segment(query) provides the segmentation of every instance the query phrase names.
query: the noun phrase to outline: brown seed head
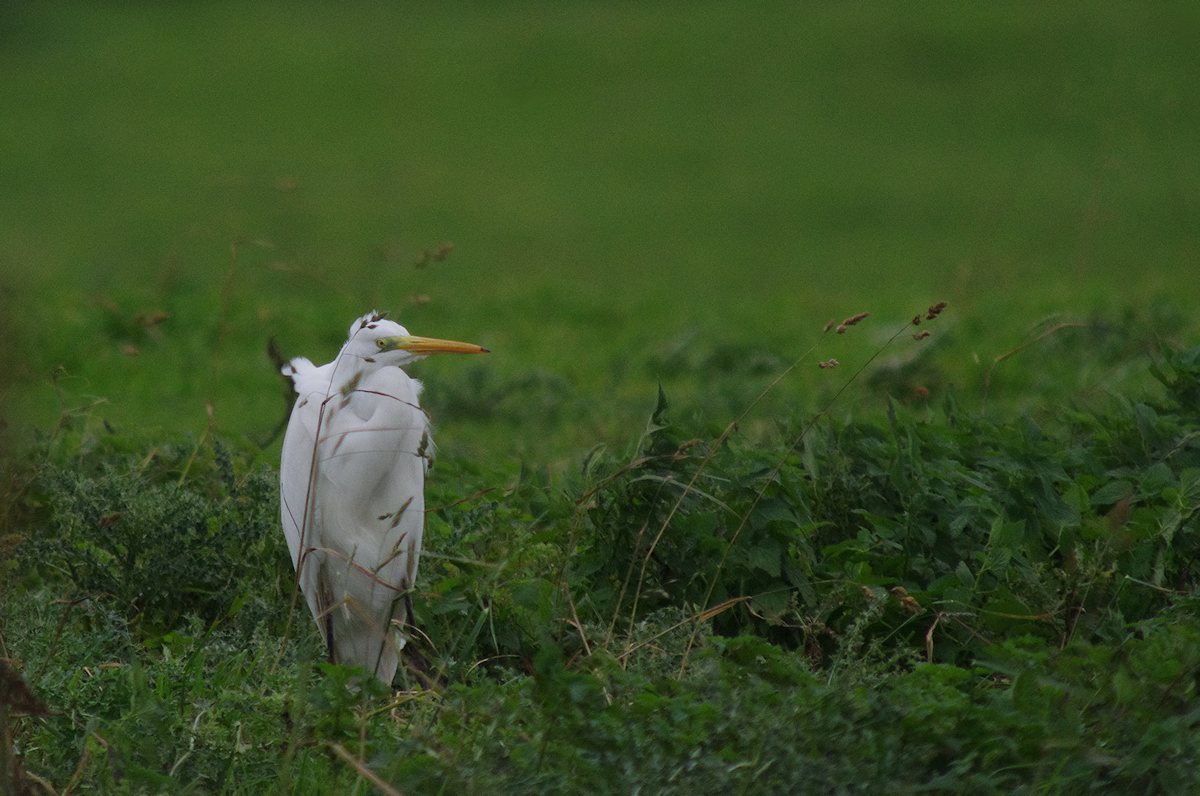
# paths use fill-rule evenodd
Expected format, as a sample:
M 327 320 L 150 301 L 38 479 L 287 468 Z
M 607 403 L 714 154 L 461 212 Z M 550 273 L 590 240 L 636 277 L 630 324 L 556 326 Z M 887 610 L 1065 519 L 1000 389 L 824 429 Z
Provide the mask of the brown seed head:
M 135 315 L 135 322 L 144 326 L 152 328 L 169 319 L 170 316 L 166 313 L 160 312 L 155 312 L 147 313 L 137 312 Z
M 891 589 L 891 593 L 895 596 L 902 607 L 912 613 L 919 614 L 924 612 L 924 608 L 918 603 L 916 599 L 910 596 L 904 588 L 900 586 L 896 586 Z
M 921 340 L 931 336 L 931 332 L 927 330 L 923 330 L 913 335 L 913 340 Z
M 837 326 L 836 331 L 837 334 L 844 334 L 848 327 L 844 323 Z
M 833 328 L 836 323 L 836 319 L 830 319 L 824 327 L 823 332 L 827 333 L 831 328 Z

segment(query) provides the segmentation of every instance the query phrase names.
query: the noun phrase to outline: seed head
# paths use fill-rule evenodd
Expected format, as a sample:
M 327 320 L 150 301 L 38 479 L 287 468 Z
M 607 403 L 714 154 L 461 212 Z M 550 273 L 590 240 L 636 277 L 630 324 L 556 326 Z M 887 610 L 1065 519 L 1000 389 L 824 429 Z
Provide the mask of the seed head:
M 840 364 L 836 359 L 828 359 L 830 360 L 819 362 L 818 367 L 822 369 L 831 369 L 836 367 Z
M 948 306 L 947 302 L 943 301 L 931 306 L 928 309 L 925 319 L 930 321 L 934 319 Z
M 890 590 L 904 609 L 914 614 L 919 614 L 924 612 L 924 608 L 901 586 L 896 586 Z
M 912 335 L 914 340 L 921 340 L 931 336 L 931 333 L 927 330 L 924 330 Z
M 140 312 L 135 313 L 135 322 L 148 328 L 152 329 L 170 318 L 167 313 L 159 312 L 146 313 Z

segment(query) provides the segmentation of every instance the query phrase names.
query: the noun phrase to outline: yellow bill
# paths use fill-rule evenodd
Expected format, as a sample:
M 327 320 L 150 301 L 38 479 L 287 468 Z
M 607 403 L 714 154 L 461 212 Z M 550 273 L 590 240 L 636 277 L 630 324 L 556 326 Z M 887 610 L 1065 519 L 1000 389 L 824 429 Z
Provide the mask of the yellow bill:
M 376 342 L 381 352 L 397 350 L 403 350 L 416 355 L 427 355 L 448 353 L 469 354 L 489 353 L 488 350 L 474 344 L 410 335 L 380 338 Z

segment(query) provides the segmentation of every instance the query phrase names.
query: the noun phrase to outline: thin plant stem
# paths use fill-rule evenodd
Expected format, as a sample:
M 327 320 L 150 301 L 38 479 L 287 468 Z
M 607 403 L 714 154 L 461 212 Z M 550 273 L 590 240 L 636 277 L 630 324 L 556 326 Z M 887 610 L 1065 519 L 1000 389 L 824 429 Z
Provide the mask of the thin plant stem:
M 215 421 L 213 407 L 209 404 L 207 408 L 208 419 L 205 429 L 193 450 L 179 478 L 178 485 L 182 486 L 191 467 L 200 449 L 203 445 L 210 435 Z

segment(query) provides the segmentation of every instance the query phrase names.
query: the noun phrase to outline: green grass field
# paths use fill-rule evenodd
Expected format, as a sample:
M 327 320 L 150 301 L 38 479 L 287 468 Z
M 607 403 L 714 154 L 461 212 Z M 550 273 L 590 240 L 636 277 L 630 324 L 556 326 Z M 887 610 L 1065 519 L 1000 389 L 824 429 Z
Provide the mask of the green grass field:
M 1068 792 L 1089 779 L 1161 793 L 1184 780 L 1138 780 L 1156 765 L 1182 773 L 1196 735 L 1193 683 L 1192 556 L 1196 420 L 1185 355 L 1164 388 L 1149 367 L 1200 342 L 1200 62 L 1194 54 L 1200 7 L 1190 3 L 731 3 L 419 3 L 14 3 L 0 9 L 0 413 L 12 465 L 3 518 L 10 539 L 1 648 L 60 716 L 21 724 L 28 767 L 56 788 L 100 792 L 284 792 L 308 776 L 313 793 L 370 789 L 335 746 L 409 793 L 437 792 L 455 771 L 460 792 L 543 792 L 607 782 L 586 772 L 622 769 L 612 789 L 639 780 L 624 763 L 644 740 L 663 761 L 645 787 L 671 791 L 671 766 L 696 747 L 714 793 L 749 787 L 808 743 L 780 749 L 769 711 L 746 709 L 746 745 L 735 739 L 740 700 L 781 698 L 832 738 L 864 715 L 921 703 L 947 731 L 911 726 L 913 777 L 875 772 L 914 789 L 948 776 L 938 738 L 963 738 L 960 758 L 995 778 L 944 780 L 965 792 Z M 426 621 L 450 690 L 414 696 L 384 727 L 311 666 L 308 641 L 273 669 L 288 567 L 266 502 L 280 443 L 262 444 L 287 409 L 267 345 L 323 363 L 336 353 L 353 318 L 380 308 L 417 333 L 484 344 L 487 358 L 439 358 L 417 365 L 442 451 L 429 503 L 442 506 L 492 487 L 495 501 L 431 515 L 432 550 L 471 563 L 425 562 Z M 801 356 L 746 417 L 706 490 L 745 518 L 758 517 L 755 490 L 778 501 L 725 569 L 711 560 L 720 535 L 698 507 L 684 513 L 672 551 L 695 569 L 657 572 L 642 610 L 605 591 L 622 577 L 605 544 L 642 554 L 627 530 L 657 516 L 658 500 L 615 474 L 639 452 L 701 438 L 701 451 Z M 49 538 L 105 547 L 104 505 L 129 502 L 131 550 L 155 534 L 154 507 L 175 499 L 245 534 L 247 568 L 203 537 L 175 574 L 183 584 L 205 565 L 234 571 L 256 594 L 202 578 L 188 587 L 213 599 L 151 616 L 144 588 L 164 577 L 153 561 L 71 560 Z M 995 503 L 956 515 L 975 536 L 950 548 L 915 537 L 905 491 L 931 498 L 941 480 L 962 488 L 992 461 L 961 434 L 961 415 L 1022 475 L 988 485 Z M 571 621 L 605 653 L 714 606 L 699 582 L 725 599 L 754 598 L 714 620 L 691 667 L 670 632 L 653 655 L 576 658 Z M 1054 687 L 1085 716 L 1089 678 L 1115 683 L 1079 733 L 1120 747 L 1109 762 L 1048 752 L 1074 731 L 1052 723 Z M 285 728 L 255 723 L 255 751 L 210 722 L 232 713 L 292 712 Z M 1044 483 L 1086 556 L 1014 496 Z M 844 769 L 809 773 L 836 788 L 883 741 L 854 736 Z M 882 450 L 931 468 L 893 492 L 867 481 L 897 465 Z M 1135 535 L 1157 559 L 1138 558 L 1115 529 L 1125 485 L 1132 489 Z M 670 403 L 670 439 L 642 438 L 661 385 Z M 956 634 L 919 670 L 937 605 Z M 820 442 L 787 449 L 797 429 L 833 400 Z M 904 324 L 938 300 L 950 306 L 918 343 Z M 1186 739 L 1176 751 L 1127 746 L 1145 728 Z M 561 604 L 563 586 L 596 591 L 581 624 Z M 1172 704 L 1174 729 L 1128 706 L 1141 698 Z M 876 507 L 816 505 L 822 494 L 868 495 L 880 488 Z M 826 321 L 871 311 L 851 335 L 822 334 Z M 976 617 L 1054 615 L 1048 622 L 952 619 L 954 600 Z M 916 594 L 927 618 L 907 617 L 892 587 Z M 990 721 L 1006 726 L 1011 748 L 981 740 Z M 1111 592 L 1108 571 L 1151 585 Z M 154 735 L 174 738 L 170 760 L 154 760 Z M 1087 609 L 1096 620 L 1077 635 L 1067 613 Z M 1180 663 L 1176 673 L 1145 673 L 1155 656 Z M 804 587 L 778 557 L 810 564 Z M 698 458 L 652 476 L 692 477 Z M 88 598 L 85 619 L 52 600 Z M 853 694 L 884 682 L 870 711 Z M 787 464 L 775 487 L 760 480 L 777 463 Z M 245 650 L 242 670 L 228 670 L 229 650 Z M 1058 655 L 1074 637 L 1094 651 Z M 572 502 L 602 484 L 597 504 Z M 1100 659 L 1107 643 L 1127 668 Z M 888 569 L 885 551 L 913 564 Z
M 199 433 L 211 402 L 223 432 L 251 434 L 273 426 L 282 407 L 264 346 L 274 334 L 287 354 L 331 357 L 353 316 L 384 308 L 419 332 L 483 342 L 495 351 L 486 364 L 438 363 L 420 370 L 429 381 L 461 385 L 472 366 L 497 387 L 535 382 L 530 401 L 562 401 L 577 411 L 570 443 L 630 438 L 629 420 L 649 410 L 659 378 L 708 388 L 711 374 L 687 371 L 714 350 L 791 362 L 809 347 L 826 320 L 869 309 L 887 331 L 933 300 L 953 302 L 957 333 L 937 363 L 962 390 L 979 389 L 982 362 L 1011 349 L 1051 312 L 1082 320 L 1134 312 L 1150 327 L 1194 338 L 1197 219 L 1197 65 L 1188 55 L 1198 14 L 1185 2 L 1129 13 L 1117 3 L 998 9 L 958 4 L 770 5 L 740 11 L 729 4 L 506 4 L 433 10 L 376 4 L 344 10 L 320 4 L 148 3 L 130 7 L 21 3 L 6 11 L 4 165 L 0 167 L 0 262 L 7 285 L 8 417 L 46 427 L 60 411 L 46 374 L 62 365 L 67 396 L 106 398 L 102 414 L 121 426 Z M 490 454 L 531 443 L 517 424 L 487 438 Z M 416 269 L 419 253 L 453 241 L 447 261 Z M 1081 377 L 1071 368 L 1043 381 L 1068 393 Z M 149 333 L 135 320 L 138 312 L 171 316 Z

